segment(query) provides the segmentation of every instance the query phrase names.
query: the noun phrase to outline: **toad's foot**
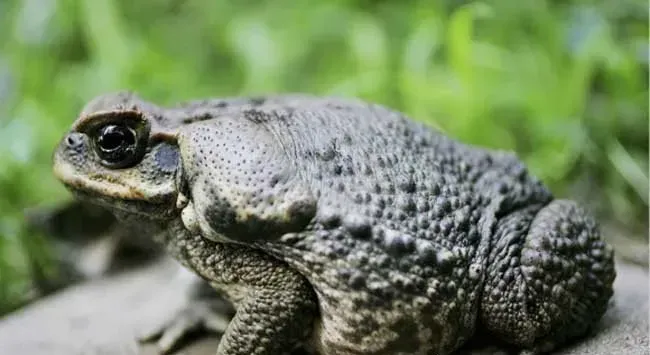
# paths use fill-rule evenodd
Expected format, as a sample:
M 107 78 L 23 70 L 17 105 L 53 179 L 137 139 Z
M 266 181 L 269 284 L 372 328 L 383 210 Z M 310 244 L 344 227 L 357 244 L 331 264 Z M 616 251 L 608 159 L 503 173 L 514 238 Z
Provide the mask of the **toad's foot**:
M 195 300 L 190 303 L 172 316 L 172 319 L 166 321 L 162 324 L 147 332 L 137 337 L 140 342 L 155 342 L 161 354 L 169 354 L 174 350 L 184 345 L 183 342 L 188 335 L 199 333 L 215 333 L 221 335 L 227 327 L 234 312 L 224 300 L 216 298 L 208 300 Z

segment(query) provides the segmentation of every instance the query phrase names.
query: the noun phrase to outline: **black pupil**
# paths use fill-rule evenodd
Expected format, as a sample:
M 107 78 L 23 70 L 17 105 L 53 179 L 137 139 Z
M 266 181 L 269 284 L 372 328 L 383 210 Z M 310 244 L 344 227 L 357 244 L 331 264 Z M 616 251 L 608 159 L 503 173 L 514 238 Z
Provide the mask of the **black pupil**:
M 98 138 L 98 143 L 101 148 L 106 151 L 112 151 L 121 147 L 127 146 L 131 145 L 135 143 L 135 138 L 133 132 L 126 127 L 114 125 L 109 125 L 102 129 Z

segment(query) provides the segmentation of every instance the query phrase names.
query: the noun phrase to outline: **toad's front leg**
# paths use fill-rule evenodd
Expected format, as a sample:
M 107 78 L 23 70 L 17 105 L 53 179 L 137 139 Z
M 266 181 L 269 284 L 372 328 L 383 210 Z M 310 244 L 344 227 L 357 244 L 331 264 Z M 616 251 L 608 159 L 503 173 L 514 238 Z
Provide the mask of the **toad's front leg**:
M 222 337 L 217 351 L 217 355 L 241 355 L 288 354 L 304 343 L 310 335 L 317 313 L 316 295 L 304 277 L 292 270 L 284 263 L 266 254 L 244 246 L 212 242 L 198 236 L 188 236 L 175 239 L 172 252 L 186 266 L 192 269 L 208 281 L 214 287 L 222 290 L 235 305 L 236 313 L 227 327 Z
M 172 282 L 174 288 L 185 291 L 184 304 L 178 311 L 171 313 L 169 318 L 142 333 L 138 338 L 140 342 L 155 342 L 161 354 L 170 354 L 179 347 L 183 346 L 188 334 L 200 332 L 213 332 L 221 336 L 227 327 L 234 313 L 231 305 L 204 280 L 195 275 L 185 268 L 179 268 L 178 273 Z

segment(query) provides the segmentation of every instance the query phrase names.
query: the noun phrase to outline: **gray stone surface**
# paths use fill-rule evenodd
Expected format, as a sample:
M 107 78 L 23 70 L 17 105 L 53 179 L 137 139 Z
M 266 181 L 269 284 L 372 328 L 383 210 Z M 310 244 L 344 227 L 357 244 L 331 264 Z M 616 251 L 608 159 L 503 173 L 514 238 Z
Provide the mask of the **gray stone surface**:
M 0 354 L 51 355 L 102 354 L 157 354 L 153 346 L 140 346 L 134 339 L 135 335 L 148 329 L 164 319 L 168 312 L 178 309 L 182 306 L 182 294 L 169 287 L 177 266 L 168 259 L 143 268 L 111 277 L 74 286 L 31 305 L 0 320 Z M 560 352 L 567 355 L 587 354 L 592 355 L 626 354 L 633 355 L 650 354 L 648 340 L 648 271 L 642 268 L 619 262 L 617 266 L 617 276 L 614 301 L 594 335 Z M 214 337 L 205 337 L 182 349 L 176 354 L 195 355 L 214 355 L 218 339 Z M 472 354 L 496 353 L 484 350 L 468 352 Z

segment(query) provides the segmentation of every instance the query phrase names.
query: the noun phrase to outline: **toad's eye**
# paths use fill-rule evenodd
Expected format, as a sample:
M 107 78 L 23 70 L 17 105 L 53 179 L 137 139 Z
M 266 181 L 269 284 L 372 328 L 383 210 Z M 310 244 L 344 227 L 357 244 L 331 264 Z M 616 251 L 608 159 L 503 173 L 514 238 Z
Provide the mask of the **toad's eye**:
M 137 133 L 132 129 L 125 125 L 109 124 L 99 128 L 94 137 L 94 142 L 95 150 L 104 165 L 110 168 L 124 168 L 129 167 L 137 163 L 139 149 L 138 144 Z

